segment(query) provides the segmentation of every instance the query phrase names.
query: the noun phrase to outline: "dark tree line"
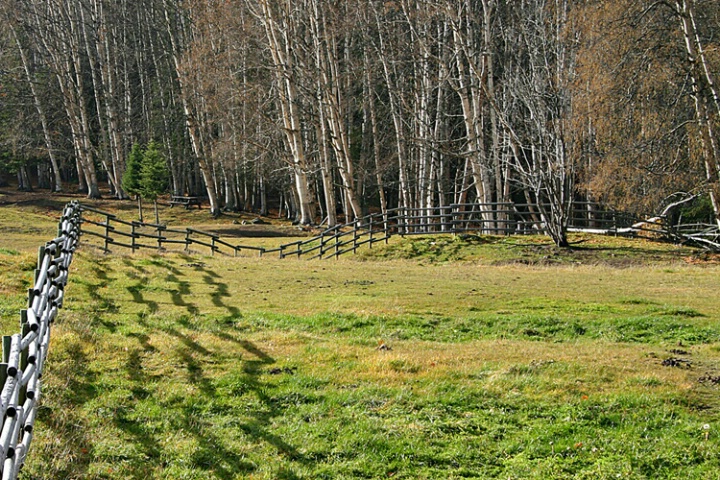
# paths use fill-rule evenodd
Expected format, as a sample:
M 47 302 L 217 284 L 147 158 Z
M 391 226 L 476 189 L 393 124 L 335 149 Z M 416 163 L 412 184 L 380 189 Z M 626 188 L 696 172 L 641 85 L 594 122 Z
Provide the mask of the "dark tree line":
M 0 0 L 5 28 L 0 35 L 1 168 L 18 174 L 19 186 L 30 187 L 32 177 L 43 188 L 80 190 L 95 198 L 105 183 L 114 197 L 126 198 L 121 181 L 132 145 L 157 142 L 167 160 L 171 192 L 207 195 L 214 215 L 224 210 L 279 210 L 303 223 L 335 222 L 360 216 L 369 209 L 412 208 L 428 211 L 454 202 L 536 204 L 534 214 L 544 219 L 556 244 L 565 245 L 570 202 L 587 199 L 637 211 L 658 211 L 679 193 L 706 193 L 716 218 L 720 207 L 718 134 L 720 109 L 715 75 L 719 66 L 720 6 L 713 0 L 517 0 L 360 0 L 353 2 L 334 0 Z M 483 212 L 488 221 L 502 221 L 502 213 Z

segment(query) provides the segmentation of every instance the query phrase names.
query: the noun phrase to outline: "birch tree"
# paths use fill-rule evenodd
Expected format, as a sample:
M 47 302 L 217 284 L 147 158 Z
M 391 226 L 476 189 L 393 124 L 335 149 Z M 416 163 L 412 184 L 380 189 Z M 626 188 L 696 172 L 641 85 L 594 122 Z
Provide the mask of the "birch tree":
M 574 39 L 572 26 L 569 22 L 569 4 L 567 0 L 524 0 L 518 10 L 519 17 L 515 18 L 515 29 L 507 38 L 512 42 L 511 49 L 516 52 L 506 82 L 509 98 L 514 107 L 503 120 L 513 152 L 515 170 L 523 188 L 530 189 L 541 213 L 548 233 L 558 246 L 568 246 L 567 231 L 574 193 L 575 161 L 569 155 L 568 122 L 572 113 L 572 99 L 570 86 L 574 73 Z
M 350 69 L 354 66 L 349 62 L 350 32 L 353 22 L 358 18 L 353 14 L 356 7 L 344 2 L 337 3 L 319 0 L 309 0 L 310 14 L 310 28 L 317 67 L 319 107 L 322 111 L 321 116 L 321 133 L 328 135 L 338 167 L 344 191 L 354 218 L 359 218 L 362 214 L 360 202 L 357 191 L 354 160 L 351 155 L 349 120 L 350 114 L 347 110 L 351 103 L 348 97 L 352 95 L 352 82 Z
M 688 72 L 691 84 L 691 92 L 694 103 L 696 120 L 700 131 L 702 144 L 702 153 L 708 186 L 708 191 L 715 215 L 716 224 L 720 227 L 720 148 L 717 130 L 720 126 L 720 100 L 716 84 L 714 71 L 706 54 L 706 48 L 701 37 L 697 16 L 696 2 L 692 0 L 676 0 L 672 4 L 680 24 L 687 56 Z
M 297 197 L 301 225 L 314 223 L 314 206 L 310 191 L 308 177 L 308 165 L 306 157 L 299 98 L 295 47 L 300 12 L 297 6 L 288 0 L 277 2 L 259 0 L 259 9 L 253 11 L 266 33 L 267 47 L 271 56 L 281 123 L 287 148 L 289 152 L 291 166 L 294 178 L 294 192 Z
M 35 69 L 31 62 L 25 38 L 21 38 L 19 31 L 20 27 L 16 19 L 12 17 L 12 13 L 3 5 L 3 12 L 6 23 L 12 34 L 21 61 L 24 74 L 32 96 L 34 105 L 42 128 L 43 137 L 48 156 L 50 160 L 54 179 L 53 186 L 53 191 L 60 192 L 63 190 L 60 170 L 55 147 L 49 125 L 48 117 L 40 95 Z
M 194 87 L 198 84 L 190 79 L 196 77 L 199 65 L 191 61 L 183 62 L 182 54 L 186 45 L 184 36 L 188 34 L 186 20 L 183 12 L 175 8 L 168 0 L 164 0 L 164 12 L 168 36 L 170 40 L 172 58 L 178 80 L 179 94 L 185 118 L 185 123 L 192 147 L 193 152 L 197 160 L 206 189 L 210 205 L 211 214 L 215 216 L 220 215 L 220 208 L 212 163 L 212 155 L 204 141 L 202 129 L 202 97 Z M 195 30 L 195 34 L 199 36 L 200 32 Z

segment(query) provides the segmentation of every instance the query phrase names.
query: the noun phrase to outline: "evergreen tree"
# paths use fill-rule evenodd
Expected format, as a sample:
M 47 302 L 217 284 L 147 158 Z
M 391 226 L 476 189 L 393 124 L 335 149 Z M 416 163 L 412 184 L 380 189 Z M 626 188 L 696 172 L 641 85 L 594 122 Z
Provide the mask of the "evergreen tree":
M 138 201 L 139 219 L 142 223 L 143 219 L 142 204 L 142 196 L 141 175 L 144 152 L 136 142 L 133 146 L 126 162 L 126 169 L 122 178 L 121 184 L 126 193 L 131 195 L 135 195 Z
M 159 149 L 159 145 L 155 142 L 151 141 L 148 145 L 142 158 L 140 181 L 141 194 L 145 198 L 154 201 L 156 223 L 159 223 L 159 217 L 157 205 L 157 197 L 161 194 L 167 191 L 169 179 L 169 171 L 165 159 Z

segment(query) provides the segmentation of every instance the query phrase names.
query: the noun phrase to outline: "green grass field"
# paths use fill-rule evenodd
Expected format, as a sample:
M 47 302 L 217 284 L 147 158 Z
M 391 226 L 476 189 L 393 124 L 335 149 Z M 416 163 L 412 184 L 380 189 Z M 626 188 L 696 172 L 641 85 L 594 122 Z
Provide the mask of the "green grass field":
M 388 246 L 336 260 L 210 257 L 197 253 L 103 254 L 92 248 L 80 248 L 73 263 L 65 304 L 55 326 L 34 442 L 22 476 L 40 479 L 220 479 L 481 478 L 524 479 L 707 479 L 720 478 L 720 391 L 720 299 L 716 293 L 720 271 L 716 257 L 646 240 L 575 236 L 576 250 L 554 250 L 545 238 L 491 238 L 471 236 L 393 239 Z M 0 245 L 0 325 L 6 334 L 15 333 L 35 264 L 37 247 L 56 233 L 53 213 L 23 206 L 0 206 L 0 226 L 23 225 Z

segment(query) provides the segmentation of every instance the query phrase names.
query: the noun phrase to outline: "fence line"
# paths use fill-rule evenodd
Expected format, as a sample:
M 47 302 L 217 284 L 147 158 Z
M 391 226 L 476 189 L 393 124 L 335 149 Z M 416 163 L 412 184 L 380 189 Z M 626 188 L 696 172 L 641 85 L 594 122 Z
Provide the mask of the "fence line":
M 116 215 L 81 204 L 81 210 L 105 217 L 100 222 L 83 216 L 83 226 L 98 226 L 100 231 L 83 228 L 83 234 L 101 239 L 104 251 L 109 252 L 112 246 L 136 250 L 145 248 L 162 249 L 170 245 L 177 245 L 187 251 L 194 245 L 209 249 L 211 256 L 218 252 L 239 256 L 244 250 L 262 255 L 274 253 L 281 258 L 309 255 L 313 258 L 337 258 L 344 254 L 357 251 L 360 246 L 367 245 L 371 248 L 377 242 L 387 242 L 392 235 L 410 235 L 444 233 L 458 234 L 470 232 L 505 235 L 518 234 L 546 234 L 545 222 L 537 205 L 512 203 L 471 203 L 429 208 L 395 208 L 382 213 L 374 213 L 347 223 L 331 227 L 308 239 L 295 241 L 272 248 L 234 244 L 216 234 L 191 228 L 169 228 L 163 225 L 121 220 Z M 635 219 L 617 212 L 600 210 L 596 204 L 577 202 L 569 219 L 569 225 L 573 228 L 602 230 L 606 233 L 617 233 L 633 224 Z
M 370 249 L 376 242 L 387 242 L 394 235 L 406 236 L 444 233 L 457 234 L 472 232 L 483 234 L 510 235 L 547 234 L 545 220 L 538 205 L 511 203 L 471 203 L 429 208 L 395 208 L 382 213 L 373 213 L 344 224 L 333 226 L 308 239 L 295 241 L 272 248 L 234 244 L 216 234 L 191 228 L 175 229 L 156 224 L 122 221 L 112 214 L 90 207 L 82 205 L 80 209 L 106 217 L 103 222 L 83 218 L 83 224 L 101 227 L 101 232 L 84 229 L 82 233 L 102 239 L 104 251 L 108 252 L 111 245 L 135 250 L 143 248 L 160 249 L 173 244 L 181 246 L 187 251 L 194 245 L 208 248 L 211 255 L 219 252 L 237 256 L 245 250 L 255 252 L 261 256 L 273 253 L 282 258 L 309 255 L 311 259 L 322 258 L 336 258 L 350 252 L 355 253 L 360 246 L 367 245 Z M 720 239 L 717 228 L 709 225 L 668 225 L 665 216 L 645 220 L 615 211 L 601 210 L 597 204 L 586 202 L 576 202 L 568 218 L 568 231 L 623 235 L 636 235 L 642 233 L 706 247 Z
M 21 330 L 18 334 L 2 337 L 2 362 L 0 366 L 0 383 L 2 387 L 0 394 L 0 416 L 2 423 L 0 430 L 0 451 L 2 480 L 16 479 L 29 451 L 41 392 L 41 379 L 49 347 L 51 326 L 64 301 L 64 289 L 68 280 L 68 271 L 80 234 L 80 204 L 72 201 L 65 208 L 58 226 L 58 236 L 39 249 L 38 261 L 33 288 L 28 290 L 28 308 L 21 311 Z
M 111 245 L 129 249 L 133 251 L 143 249 L 155 249 L 160 250 L 169 245 L 179 245 L 187 251 L 193 245 L 207 247 L 212 255 L 223 250 L 237 256 L 244 250 L 256 252 L 261 256 L 269 250 L 261 247 L 245 245 L 234 245 L 223 239 L 218 234 L 203 231 L 193 228 L 169 228 L 165 225 L 133 221 L 129 222 L 119 219 L 116 215 L 85 205 L 80 205 L 82 213 L 89 212 L 105 217 L 103 221 L 92 220 L 83 215 L 82 224 L 99 227 L 102 231 L 96 231 L 83 227 L 82 234 L 99 238 L 103 243 L 102 249 L 109 253 Z M 154 243 L 151 245 L 142 241 Z

